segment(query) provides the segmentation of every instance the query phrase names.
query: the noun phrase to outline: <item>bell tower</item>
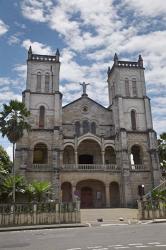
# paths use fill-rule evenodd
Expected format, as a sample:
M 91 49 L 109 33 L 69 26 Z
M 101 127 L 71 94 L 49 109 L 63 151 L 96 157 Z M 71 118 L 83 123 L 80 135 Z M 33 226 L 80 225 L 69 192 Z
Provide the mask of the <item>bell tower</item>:
M 140 54 L 138 60 L 139 61 L 122 61 L 118 59 L 118 56 L 115 52 L 113 66 L 108 68 L 108 81 L 109 101 L 113 111 L 113 116 L 116 134 L 115 141 L 118 165 L 121 169 L 122 175 L 122 187 L 121 191 L 123 198 L 124 196 L 123 206 L 130 206 L 131 200 L 136 200 L 137 194 L 137 189 L 139 184 L 145 184 L 145 192 L 150 190 L 153 187 L 159 184 L 159 162 L 157 152 L 157 145 L 156 134 L 153 128 L 151 110 L 150 100 L 146 93 L 143 60 Z
M 44 55 L 34 54 L 30 46 L 28 53 L 27 66 L 27 74 L 26 89 L 22 92 L 23 101 L 30 112 L 29 122 L 31 126 L 31 131 L 29 135 L 25 135 L 19 143 L 17 143 L 16 155 L 17 161 L 17 165 L 22 169 L 28 180 L 34 179 L 41 180 L 46 180 L 52 182 L 54 193 L 54 198 L 58 199 L 59 193 L 58 189 L 59 185 L 59 173 L 60 159 L 61 139 L 62 119 L 62 95 L 59 91 L 59 81 L 60 63 L 59 59 L 60 55 L 58 48 L 55 55 Z

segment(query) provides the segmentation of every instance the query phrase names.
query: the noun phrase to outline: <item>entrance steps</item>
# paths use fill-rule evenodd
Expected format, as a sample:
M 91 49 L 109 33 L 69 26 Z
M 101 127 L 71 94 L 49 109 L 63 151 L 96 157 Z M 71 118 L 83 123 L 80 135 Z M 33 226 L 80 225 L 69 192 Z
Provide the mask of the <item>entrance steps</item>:
M 126 222 L 128 223 L 139 220 L 138 219 L 138 209 L 120 208 L 107 208 L 103 209 L 81 209 L 81 223 L 95 223 L 99 222 L 108 223 L 117 223 Z M 102 218 L 102 222 L 101 220 Z

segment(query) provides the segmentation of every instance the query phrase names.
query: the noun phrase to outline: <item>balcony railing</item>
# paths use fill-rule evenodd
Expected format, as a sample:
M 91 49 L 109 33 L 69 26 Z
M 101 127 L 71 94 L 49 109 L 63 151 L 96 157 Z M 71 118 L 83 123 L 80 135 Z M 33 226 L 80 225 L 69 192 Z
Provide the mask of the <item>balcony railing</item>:
M 48 164 L 32 164 L 28 169 L 28 170 L 33 171 L 39 171 L 37 172 L 44 171 L 53 171 L 53 169 L 52 165 Z
M 62 167 L 63 170 L 68 170 L 85 171 L 97 171 L 101 170 L 108 171 L 119 171 L 120 169 L 118 168 L 116 164 L 104 164 L 106 165 L 98 164 L 76 164 L 78 165 L 74 164 L 64 164 Z
M 141 171 L 146 170 L 144 165 L 142 164 L 132 164 L 131 166 L 131 170 L 134 171 L 140 171 L 143 170 Z

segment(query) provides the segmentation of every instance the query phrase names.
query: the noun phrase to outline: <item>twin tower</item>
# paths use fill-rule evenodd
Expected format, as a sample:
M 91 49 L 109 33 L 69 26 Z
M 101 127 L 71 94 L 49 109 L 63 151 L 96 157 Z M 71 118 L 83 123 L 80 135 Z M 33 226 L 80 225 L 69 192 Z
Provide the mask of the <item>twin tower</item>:
M 115 53 L 113 66 L 108 68 L 108 83 L 109 107 L 107 108 L 88 97 L 85 83 L 83 83 L 83 92 L 78 99 L 62 107 L 62 95 L 59 90 L 60 55 L 58 49 L 54 56 L 33 54 L 31 47 L 28 52 L 27 69 L 27 79 L 26 88 L 23 92 L 23 101 L 31 114 L 29 120 L 32 129 L 29 133 L 25 133 L 23 138 L 17 143 L 16 152 L 16 165 L 17 171 L 24 175 L 27 181 L 38 180 L 46 180 L 52 183 L 52 193 L 50 199 L 67 202 L 77 199 L 81 200 L 81 208 L 121 207 L 134 207 L 138 198 L 138 186 L 142 184 L 145 186 L 146 193 L 159 183 L 160 175 L 157 147 L 156 134 L 153 128 L 150 101 L 146 94 L 145 80 L 144 75 L 143 59 L 140 55 L 137 61 L 120 61 Z

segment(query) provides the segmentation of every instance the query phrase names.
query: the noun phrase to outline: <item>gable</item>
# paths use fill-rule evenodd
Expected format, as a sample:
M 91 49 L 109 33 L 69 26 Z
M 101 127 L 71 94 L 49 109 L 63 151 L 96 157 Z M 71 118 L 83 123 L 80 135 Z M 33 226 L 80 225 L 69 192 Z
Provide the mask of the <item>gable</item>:
M 62 118 L 63 123 L 73 123 L 78 120 L 80 121 L 86 119 L 90 120 L 91 121 L 95 121 L 99 124 L 104 124 L 104 125 L 108 124 L 108 125 L 112 124 L 111 113 L 111 111 L 106 108 L 93 100 L 86 96 L 84 96 L 70 103 L 63 107 L 62 112 L 63 113 Z

